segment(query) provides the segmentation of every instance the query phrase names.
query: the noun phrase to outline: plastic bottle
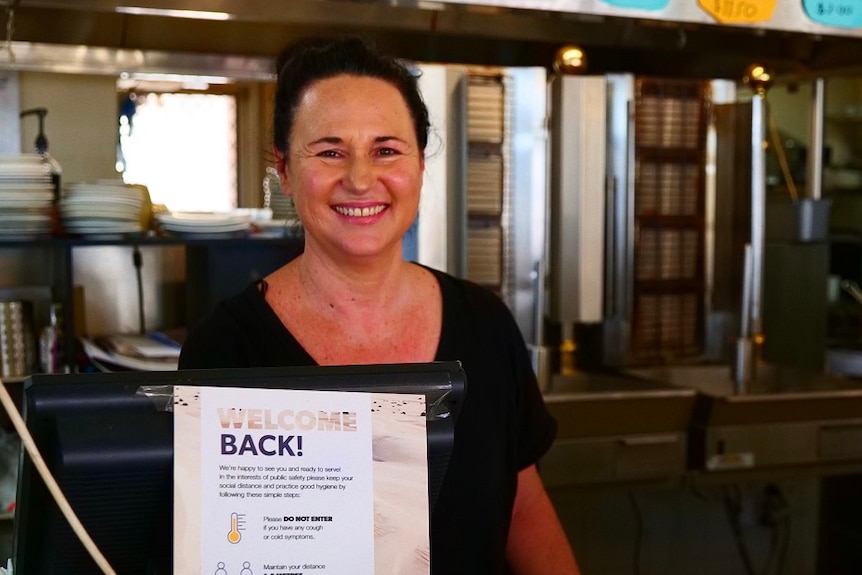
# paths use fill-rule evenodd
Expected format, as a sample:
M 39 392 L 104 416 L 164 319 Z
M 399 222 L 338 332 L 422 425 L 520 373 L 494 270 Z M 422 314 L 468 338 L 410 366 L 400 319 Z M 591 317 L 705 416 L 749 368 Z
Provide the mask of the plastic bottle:
M 62 304 L 58 303 L 52 303 L 50 313 L 50 324 L 44 327 L 40 334 L 39 347 L 40 367 L 42 372 L 50 374 L 57 373 L 63 373 L 64 370 L 62 352 Z

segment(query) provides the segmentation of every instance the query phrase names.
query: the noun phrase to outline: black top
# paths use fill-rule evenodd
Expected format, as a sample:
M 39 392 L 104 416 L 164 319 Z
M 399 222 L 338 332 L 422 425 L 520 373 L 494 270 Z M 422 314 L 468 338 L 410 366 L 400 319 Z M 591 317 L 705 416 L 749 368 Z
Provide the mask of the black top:
M 443 306 L 442 330 L 435 361 L 457 360 L 462 362 L 467 380 L 467 395 L 457 423 L 455 443 L 447 472 L 431 521 L 432 573 L 440 575 L 505 573 L 505 549 L 519 470 L 536 462 L 549 448 L 556 434 L 556 422 L 546 409 L 533 372 L 525 342 L 507 306 L 487 289 L 432 269 L 441 287 Z M 241 293 L 220 303 L 214 311 L 192 330 L 182 349 L 179 368 L 256 367 L 316 364 L 281 322 L 260 293 L 266 284 L 253 284 Z

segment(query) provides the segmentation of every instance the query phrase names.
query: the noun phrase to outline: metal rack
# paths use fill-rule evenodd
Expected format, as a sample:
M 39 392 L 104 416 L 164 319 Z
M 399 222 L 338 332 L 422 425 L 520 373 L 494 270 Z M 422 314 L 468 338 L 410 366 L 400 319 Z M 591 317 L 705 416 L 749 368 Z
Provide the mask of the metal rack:
M 510 210 L 508 131 L 508 107 L 505 74 L 482 74 L 471 72 L 467 76 L 467 177 L 466 200 L 466 277 L 495 291 L 508 300 L 512 291 L 510 284 L 511 270 L 511 238 L 509 222 Z
M 705 166 L 707 116 L 709 92 L 706 82 L 639 78 L 635 86 L 634 147 L 634 295 L 631 346 L 632 359 L 636 361 L 664 361 L 697 356 L 703 353 L 704 325 Z

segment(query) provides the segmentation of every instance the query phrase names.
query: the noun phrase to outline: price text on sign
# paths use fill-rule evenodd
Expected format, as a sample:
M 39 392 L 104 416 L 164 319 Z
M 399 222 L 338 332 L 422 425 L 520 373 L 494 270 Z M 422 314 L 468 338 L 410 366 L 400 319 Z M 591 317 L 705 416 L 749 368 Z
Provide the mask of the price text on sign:
M 727 24 L 737 24 L 756 23 L 766 21 L 771 18 L 778 0 L 698 0 L 699 6 L 719 22 Z
M 858 0 L 803 0 L 803 7 L 806 14 L 812 21 L 829 26 L 848 28 L 855 28 L 862 27 L 862 1 Z

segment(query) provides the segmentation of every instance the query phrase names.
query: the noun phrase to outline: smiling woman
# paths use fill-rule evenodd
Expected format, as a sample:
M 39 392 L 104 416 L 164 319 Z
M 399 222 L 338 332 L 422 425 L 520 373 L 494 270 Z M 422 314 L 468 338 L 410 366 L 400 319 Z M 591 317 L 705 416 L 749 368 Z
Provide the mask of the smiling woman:
M 416 218 L 424 170 L 429 121 L 415 78 L 404 66 L 356 37 L 309 39 L 289 47 L 279 60 L 273 131 L 273 145 L 281 189 L 292 197 L 305 230 L 305 250 L 300 256 L 224 303 L 190 333 L 181 352 L 180 368 L 205 368 L 293 365 L 391 364 L 458 360 L 470 381 L 447 473 L 431 521 L 431 574 L 536 574 L 575 575 L 579 570 L 534 465 L 551 445 L 557 426 L 544 405 L 523 339 L 509 310 L 495 294 L 475 284 L 402 259 L 403 236 Z M 422 557 L 420 568 L 407 573 L 428 574 L 428 556 Z

